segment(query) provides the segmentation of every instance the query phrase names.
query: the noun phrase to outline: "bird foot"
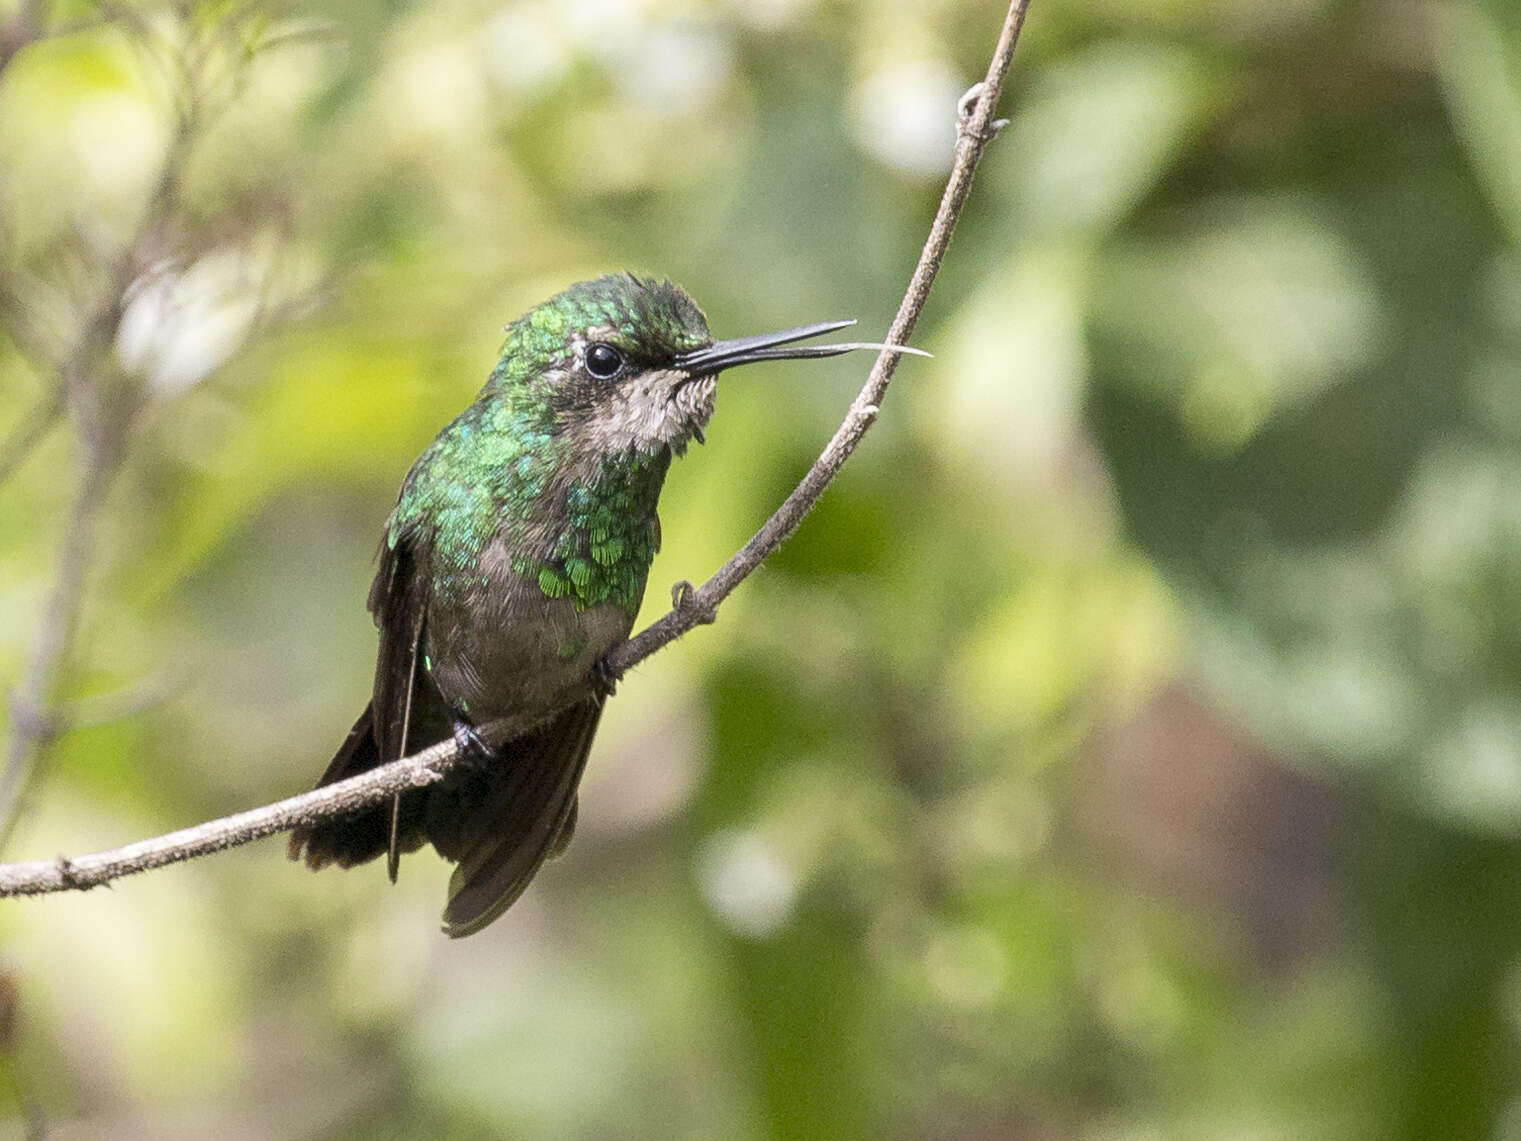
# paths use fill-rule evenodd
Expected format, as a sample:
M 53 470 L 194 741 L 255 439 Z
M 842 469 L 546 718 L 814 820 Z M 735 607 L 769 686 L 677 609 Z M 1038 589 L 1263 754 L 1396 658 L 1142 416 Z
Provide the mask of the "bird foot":
M 484 740 L 474 726 L 462 720 L 456 720 L 453 725 L 453 737 L 463 764 L 468 767 L 481 768 L 497 760 L 500 754 Z
M 615 693 L 617 685 L 623 674 L 610 665 L 605 657 L 599 657 L 593 665 L 591 671 L 591 678 L 598 703 L 604 702 Z
M 672 585 L 671 593 L 673 609 L 683 616 L 690 616 L 695 624 L 711 624 L 716 621 L 716 607 L 712 604 L 703 604 L 698 601 L 697 590 L 690 581 L 681 580 Z
M 958 128 L 964 130 L 969 124 L 976 107 L 986 87 L 985 81 L 980 81 L 971 86 L 959 99 L 957 105 L 957 114 Z M 1006 119 L 995 119 L 990 121 L 983 135 L 984 141 L 989 141 L 1008 125 L 1010 120 Z

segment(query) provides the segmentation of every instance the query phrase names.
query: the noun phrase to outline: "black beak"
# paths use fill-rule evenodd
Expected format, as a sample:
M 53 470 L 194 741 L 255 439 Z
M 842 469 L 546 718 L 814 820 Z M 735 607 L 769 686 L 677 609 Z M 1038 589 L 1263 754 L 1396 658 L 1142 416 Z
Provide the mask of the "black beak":
M 710 375 L 737 365 L 776 360 L 825 358 L 864 348 L 887 349 L 919 355 L 929 355 L 908 347 L 858 343 L 785 347 L 795 342 L 823 335 L 854 325 L 855 320 L 841 320 L 805 326 L 778 332 L 731 340 L 717 341 L 706 347 L 676 357 L 676 366 L 692 375 Z

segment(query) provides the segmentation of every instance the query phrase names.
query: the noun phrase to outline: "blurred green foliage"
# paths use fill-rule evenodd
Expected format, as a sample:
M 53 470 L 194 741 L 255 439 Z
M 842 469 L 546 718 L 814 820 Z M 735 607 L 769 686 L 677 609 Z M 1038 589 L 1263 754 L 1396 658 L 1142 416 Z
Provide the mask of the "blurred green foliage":
M 380 868 L 309 876 L 269 843 L 77 895 L 0 906 L 0 1138 L 44 1117 L 57 1137 L 1224 1139 L 1521 1138 L 1521 7 L 1505 0 L 1034 2 L 1006 101 L 1013 123 L 990 150 L 918 337 L 936 360 L 907 361 L 879 427 L 798 535 L 704 628 L 640 667 L 611 705 L 585 781 L 577 841 L 502 922 L 457 945 L 436 934 L 446 868 L 424 853 L 390 889 Z M 485 379 L 503 322 L 570 281 L 623 266 L 671 276 L 702 301 L 719 336 L 853 314 L 878 335 L 895 305 L 948 168 L 955 99 L 983 70 L 1003 9 L 990 0 L 451 0 L 115 7 L 0 4 L 0 441 L 51 398 L 45 349 L 66 350 L 171 163 L 178 195 L 114 338 L 115 367 L 148 398 L 110 498 L 66 693 L 81 698 L 160 678 L 163 700 L 57 740 L 8 858 L 94 850 L 287 795 L 313 780 L 368 692 L 374 641 L 363 603 L 379 528 L 409 462 Z M 716 568 L 788 490 L 843 414 L 863 366 L 852 359 L 728 380 L 708 446 L 674 468 L 645 617 L 665 609 L 667 583 Z M 20 675 L 52 576 L 79 447 L 63 424 L 0 487 L 0 679 Z M 191 109 L 194 146 L 174 150 L 176 113 Z

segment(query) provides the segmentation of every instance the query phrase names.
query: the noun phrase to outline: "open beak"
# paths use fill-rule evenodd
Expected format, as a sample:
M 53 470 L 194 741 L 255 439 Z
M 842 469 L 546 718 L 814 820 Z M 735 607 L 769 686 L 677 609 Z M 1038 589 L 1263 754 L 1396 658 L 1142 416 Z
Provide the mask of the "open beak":
M 854 325 L 854 319 L 820 323 L 751 337 L 715 342 L 706 347 L 683 354 L 676 359 L 676 366 L 692 376 L 707 376 L 737 365 L 776 360 L 825 358 L 861 349 L 886 350 L 929 357 L 927 352 L 906 346 L 857 342 L 821 345 L 797 346 L 793 342 L 810 339 Z

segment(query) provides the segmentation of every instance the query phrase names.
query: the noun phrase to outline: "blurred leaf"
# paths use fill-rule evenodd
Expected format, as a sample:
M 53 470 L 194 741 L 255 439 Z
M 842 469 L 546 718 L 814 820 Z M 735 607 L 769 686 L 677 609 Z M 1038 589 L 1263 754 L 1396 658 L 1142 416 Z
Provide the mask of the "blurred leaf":
M 1105 334 L 1124 339 L 1137 357 L 1133 380 L 1145 386 L 1147 395 L 1175 407 L 1196 441 L 1204 448 L 1228 452 L 1239 449 L 1275 415 L 1303 407 L 1372 359 L 1383 317 L 1373 280 L 1356 251 L 1305 202 L 1235 200 L 1210 204 L 1189 237 L 1180 243 L 1144 242 L 1120 247 L 1102 260 L 1096 271 L 1095 320 Z
M 1478 0 L 1437 8 L 1439 75 L 1444 84 L 1453 117 L 1474 166 L 1502 223 L 1510 229 L 1512 242 L 1521 243 L 1521 46 L 1517 35 L 1506 36 L 1507 28 Z
M 1020 104 L 1002 143 L 1021 157 L 1005 167 L 1005 187 L 1014 199 L 1022 224 L 1037 235 L 1078 231 L 1098 235 L 1114 227 L 1153 186 L 1187 140 L 1205 124 L 1217 86 L 1198 54 L 1185 48 L 1130 42 L 1111 42 L 1076 52 L 1044 71 Z

